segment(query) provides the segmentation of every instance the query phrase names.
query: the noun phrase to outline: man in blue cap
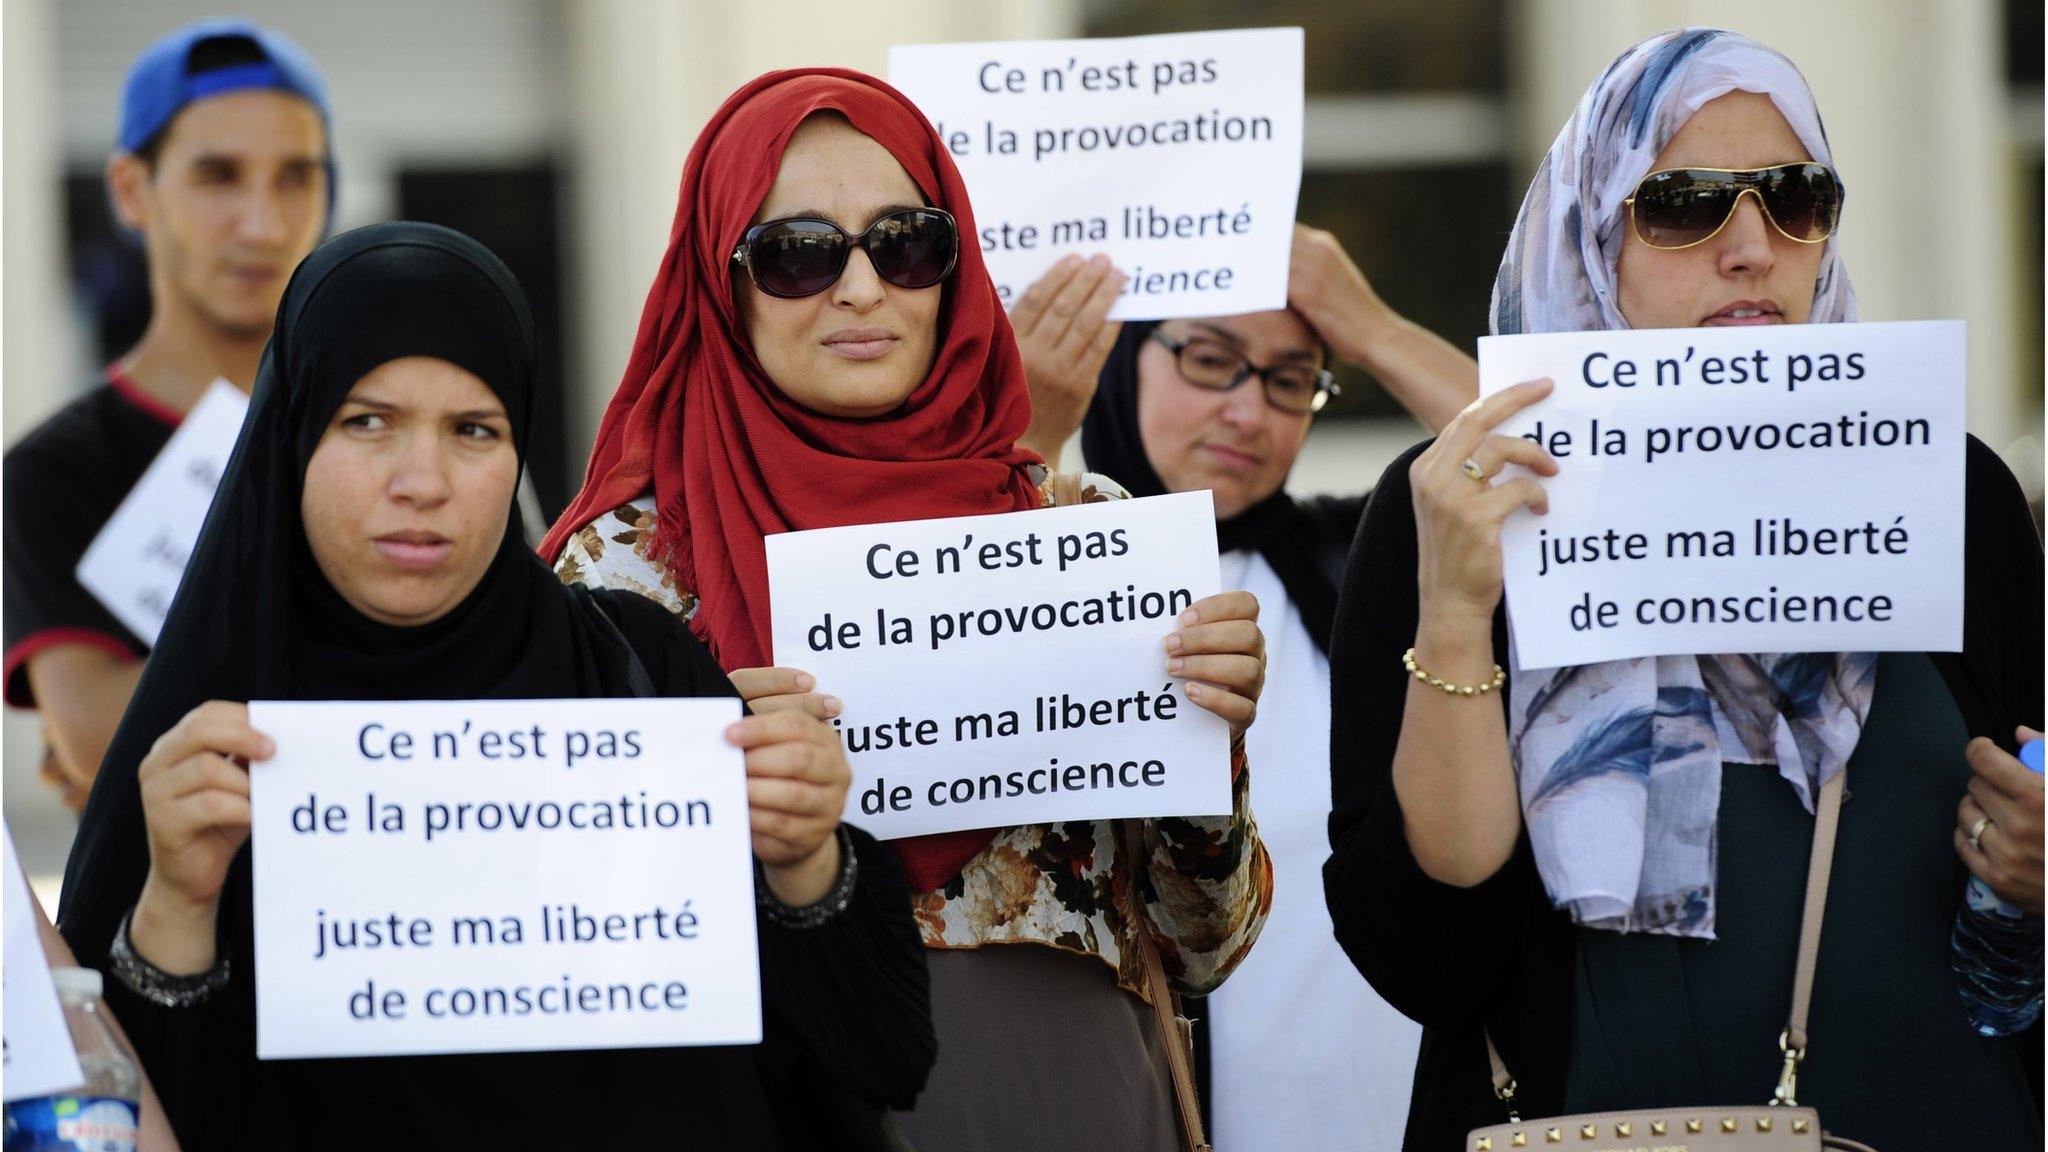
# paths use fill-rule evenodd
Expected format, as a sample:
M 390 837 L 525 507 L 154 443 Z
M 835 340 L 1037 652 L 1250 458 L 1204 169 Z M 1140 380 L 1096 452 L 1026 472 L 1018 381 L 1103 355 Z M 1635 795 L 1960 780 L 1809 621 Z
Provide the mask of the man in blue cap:
M 135 685 L 148 647 L 78 583 L 74 573 L 81 556 L 189 411 L 217 378 L 249 390 L 289 275 L 325 234 L 334 194 L 326 85 L 309 57 L 286 37 L 243 20 L 217 20 L 191 24 L 149 46 L 130 68 L 123 95 L 118 147 L 105 168 L 110 203 L 121 224 L 139 237 L 147 258 L 153 315 L 138 345 L 105 372 L 105 381 L 26 436 L 4 459 L 4 687 L 7 704 L 40 709 L 50 750 L 43 773 L 79 807 Z

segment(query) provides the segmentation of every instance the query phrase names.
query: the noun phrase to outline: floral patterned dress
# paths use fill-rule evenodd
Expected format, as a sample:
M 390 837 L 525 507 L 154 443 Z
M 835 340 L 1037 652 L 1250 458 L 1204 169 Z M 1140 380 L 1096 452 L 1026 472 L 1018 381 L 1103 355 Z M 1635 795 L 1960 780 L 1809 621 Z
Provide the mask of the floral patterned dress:
M 1117 820 L 1075 821 L 1006 828 L 946 886 L 913 896 L 926 947 L 937 949 L 972 949 L 995 944 L 1031 943 L 1099 959 L 1114 971 L 1117 985 L 1147 999 L 1137 931 L 1149 932 L 1177 991 L 1200 996 L 1217 987 L 1250 950 L 1271 907 L 1273 867 L 1258 834 L 1249 803 L 1249 774 L 1241 750 L 1233 761 L 1233 812 L 1228 816 L 1144 820 L 1144 861 L 1126 860 Z M 687 621 L 697 608 L 698 598 L 647 552 L 656 518 L 650 494 L 611 512 L 574 534 L 555 565 L 564 583 L 628 590 L 653 598 Z M 1121 486 L 1096 474 L 1047 477 L 1041 485 L 1046 505 L 1128 498 Z M 1132 924 L 1123 892 L 1135 880 L 1143 900 L 1144 924 Z

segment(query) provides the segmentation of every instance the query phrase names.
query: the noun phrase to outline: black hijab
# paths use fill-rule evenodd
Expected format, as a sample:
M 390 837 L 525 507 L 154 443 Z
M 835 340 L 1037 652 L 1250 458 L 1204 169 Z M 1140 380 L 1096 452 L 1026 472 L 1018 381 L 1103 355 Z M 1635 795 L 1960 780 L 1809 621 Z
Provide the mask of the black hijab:
M 159 640 L 102 764 L 67 867 L 59 923 L 83 962 L 100 963 L 120 919 L 136 900 L 150 863 L 136 771 L 155 740 L 201 702 L 217 699 L 511 699 L 634 695 L 636 654 L 585 594 L 564 588 L 523 542 L 510 491 L 504 540 L 476 589 L 444 616 L 419 628 L 384 625 L 358 614 L 330 585 L 311 556 L 300 519 L 303 478 L 320 437 L 356 381 L 380 364 L 410 355 L 442 358 L 480 377 L 503 402 L 522 466 L 531 425 L 536 366 L 535 329 L 524 295 L 510 271 L 487 249 L 457 232 L 431 225 L 395 222 L 354 230 L 321 244 L 296 270 L 281 301 L 276 326 L 259 368 L 248 415 Z M 222 906 L 248 899 L 247 849 L 232 868 Z M 223 911 L 230 947 L 246 957 L 248 945 Z
M 1363 507 L 1363 499 L 1298 501 L 1281 490 L 1217 525 L 1219 551 L 1256 550 L 1273 567 L 1318 648 L 1327 656 L 1344 560 Z M 1082 425 L 1082 449 L 1089 468 L 1118 481 L 1136 497 L 1163 495 L 1168 491 L 1151 464 L 1141 436 L 1138 414 L 1138 360 L 1159 322 L 1126 322 L 1099 376 L 1099 386 Z

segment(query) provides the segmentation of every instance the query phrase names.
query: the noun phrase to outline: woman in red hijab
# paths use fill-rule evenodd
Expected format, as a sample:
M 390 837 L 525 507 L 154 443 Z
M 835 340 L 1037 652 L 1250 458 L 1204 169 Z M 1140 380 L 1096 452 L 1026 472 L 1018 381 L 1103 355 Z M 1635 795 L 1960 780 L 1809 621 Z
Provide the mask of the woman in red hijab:
M 958 171 L 921 112 L 885 83 L 852 71 L 821 69 L 770 73 L 742 88 L 715 113 L 688 157 L 668 252 L 650 293 L 625 377 L 604 418 L 583 489 L 542 547 L 564 580 L 643 592 L 689 621 L 758 712 L 795 707 L 829 719 L 840 705 L 799 669 L 769 667 L 770 621 L 764 536 L 792 530 L 1018 510 L 1122 495 L 1103 478 L 1049 475 L 1036 454 L 1018 445 L 1031 417 L 1019 352 L 977 249 L 972 215 Z M 1141 840 L 1109 821 L 995 829 L 892 841 L 910 881 L 930 964 L 941 1059 L 905 1128 L 926 1147 L 965 1150 L 1013 1146 L 1021 1131 L 1051 1145 L 1168 1151 L 1178 1146 L 1165 1044 L 1146 1006 L 1146 953 L 1156 950 L 1175 990 L 1198 995 L 1217 985 L 1251 947 L 1270 901 L 1271 867 L 1251 819 L 1241 743 L 1265 675 L 1256 603 L 1242 592 L 1196 602 L 1168 647 L 1191 700 L 1232 722 L 1236 809 L 1230 817 L 1144 820 Z M 828 890 L 841 865 L 835 837 L 809 858 L 781 861 L 790 889 Z M 778 813 L 756 821 L 756 850 L 771 859 Z M 1129 916 L 1128 892 L 1143 892 L 1142 914 Z

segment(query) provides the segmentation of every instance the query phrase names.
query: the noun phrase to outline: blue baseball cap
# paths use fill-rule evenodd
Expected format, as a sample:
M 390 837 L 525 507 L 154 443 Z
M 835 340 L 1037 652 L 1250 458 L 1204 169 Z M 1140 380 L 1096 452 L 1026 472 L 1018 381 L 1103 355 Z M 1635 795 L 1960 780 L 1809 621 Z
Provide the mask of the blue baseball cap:
M 331 133 L 331 118 L 326 83 L 311 58 L 289 38 L 244 19 L 219 19 L 194 22 L 156 41 L 139 55 L 128 72 L 124 88 L 118 146 L 125 151 L 138 152 L 164 130 L 184 107 L 198 100 L 238 90 L 271 89 L 300 97 L 312 104 Z M 260 59 L 193 75 L 189 67 L 194 46 L 216 39 L 238 39 L 253 45 Z

